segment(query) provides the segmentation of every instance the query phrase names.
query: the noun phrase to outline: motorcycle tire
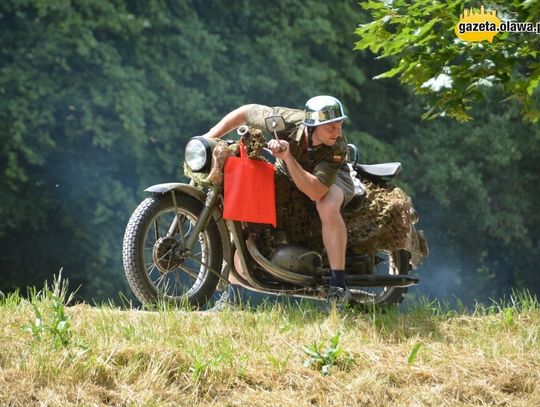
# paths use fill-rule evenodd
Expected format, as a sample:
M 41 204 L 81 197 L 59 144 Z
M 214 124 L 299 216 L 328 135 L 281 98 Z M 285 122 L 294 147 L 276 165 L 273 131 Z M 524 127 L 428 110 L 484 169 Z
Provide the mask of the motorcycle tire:
M 208 301 L 215 291 L 219 279 L 215 272 L 220 273 L 223 257 L 223 250 L 218 228 L 214 220 L 210 220 L 206 229 L 200 233 L 194 248 L 188 257 L 180 255 L 182 242 L 188 237 L 190 231 L 199 219 L 203 204 L 190 195 L 179 193 L 175 196 L 179 213 L 180 227 L 175 227 L 173 236 L 166 236 L 175 218 L 175 210 L 171 192 L 163 195 L 154 195 L 142 201 L 133 213 L 126 227 L 123 243 L 123 262 L 125 274 L 130 287 L 138 299 L 144 304 L 154 304 L 159 301 L 170 302 L 180 306 L 201 307 Z
M 372 309 L 373 306 L 384 307 L 394 305 L 399 305 L 403 300 L 408 290 L 408 287 L 384 287 L 382 288 L 371 291 L 362 291 L 361 293 L 353 294 L 356 304 L 361 308 Z M 392 269 L 382 271 L 385 274 L 397 274 L 408 275 L 412 271 L 412 267 L 410 263 L 411 256 L 409 252 L 405 250 L 400 250 L 386 253 L 391 259 L 388 263 Z

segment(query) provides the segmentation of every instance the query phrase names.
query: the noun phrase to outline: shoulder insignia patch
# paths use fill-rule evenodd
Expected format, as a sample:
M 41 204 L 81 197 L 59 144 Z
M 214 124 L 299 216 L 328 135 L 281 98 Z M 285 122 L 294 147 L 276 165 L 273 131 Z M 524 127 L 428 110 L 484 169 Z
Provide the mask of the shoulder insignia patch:
M 340 154 L 336 154 L 338 155 L 333 155 L 332 158 L 332 162 L 337 163 L 341 163 L 343 160 L 343 156 Z

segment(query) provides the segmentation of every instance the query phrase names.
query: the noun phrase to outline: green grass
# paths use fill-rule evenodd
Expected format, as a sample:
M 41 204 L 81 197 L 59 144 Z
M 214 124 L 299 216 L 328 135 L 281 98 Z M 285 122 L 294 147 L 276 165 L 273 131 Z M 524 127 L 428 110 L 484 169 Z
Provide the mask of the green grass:
M 424 298 L 408 299 L 403 309 L 325 315 L 309 304 L 264 306 L 248 311 L 228 311 L 218 314 L 192 312 L 163 305 L 147 310 L 122 309 L 111 306 L 68 305 L 72 296 L 63 282 L 56 280 L 51 287 L 31 291 L 27 299 L 15 292 L 0 297 L 0 406 L 121 406 L 292 405 L 455 406 L 488 405 L 528 406 L 540 405 L 540 308 L 536 298 L 527 293 L 514 293 L 511 297 L 493 302 L 490 306 L 452 309 L 446 304 Z

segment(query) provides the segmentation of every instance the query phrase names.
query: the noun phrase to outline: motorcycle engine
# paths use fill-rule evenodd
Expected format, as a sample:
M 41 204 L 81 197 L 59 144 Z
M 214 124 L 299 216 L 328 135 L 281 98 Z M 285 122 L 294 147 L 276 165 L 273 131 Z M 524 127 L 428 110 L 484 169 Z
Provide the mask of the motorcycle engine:
M 302 247 L 293 245 L 283 245 L 275 249 L 270 256 L 270 262 L 279 267 L 292 272 L 301 274 L 312 275 L 322 266 L 322 257 L 317 251 L 310 251 Z

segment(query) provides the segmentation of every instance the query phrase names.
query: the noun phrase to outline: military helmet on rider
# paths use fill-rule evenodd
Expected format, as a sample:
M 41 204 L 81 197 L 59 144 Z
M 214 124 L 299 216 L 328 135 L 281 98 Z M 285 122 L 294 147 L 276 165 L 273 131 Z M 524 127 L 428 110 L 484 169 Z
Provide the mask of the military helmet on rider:
M 309 127 L 313 127 L 325 124 L 343 120 L 347 117 L 344 113 L 343 107 L 341 103 L 338 99 L 331 96 L 323 95 L 317 96 L 310 99 L 306 102 L 304 110 L 305 114 L 303 124 Z

